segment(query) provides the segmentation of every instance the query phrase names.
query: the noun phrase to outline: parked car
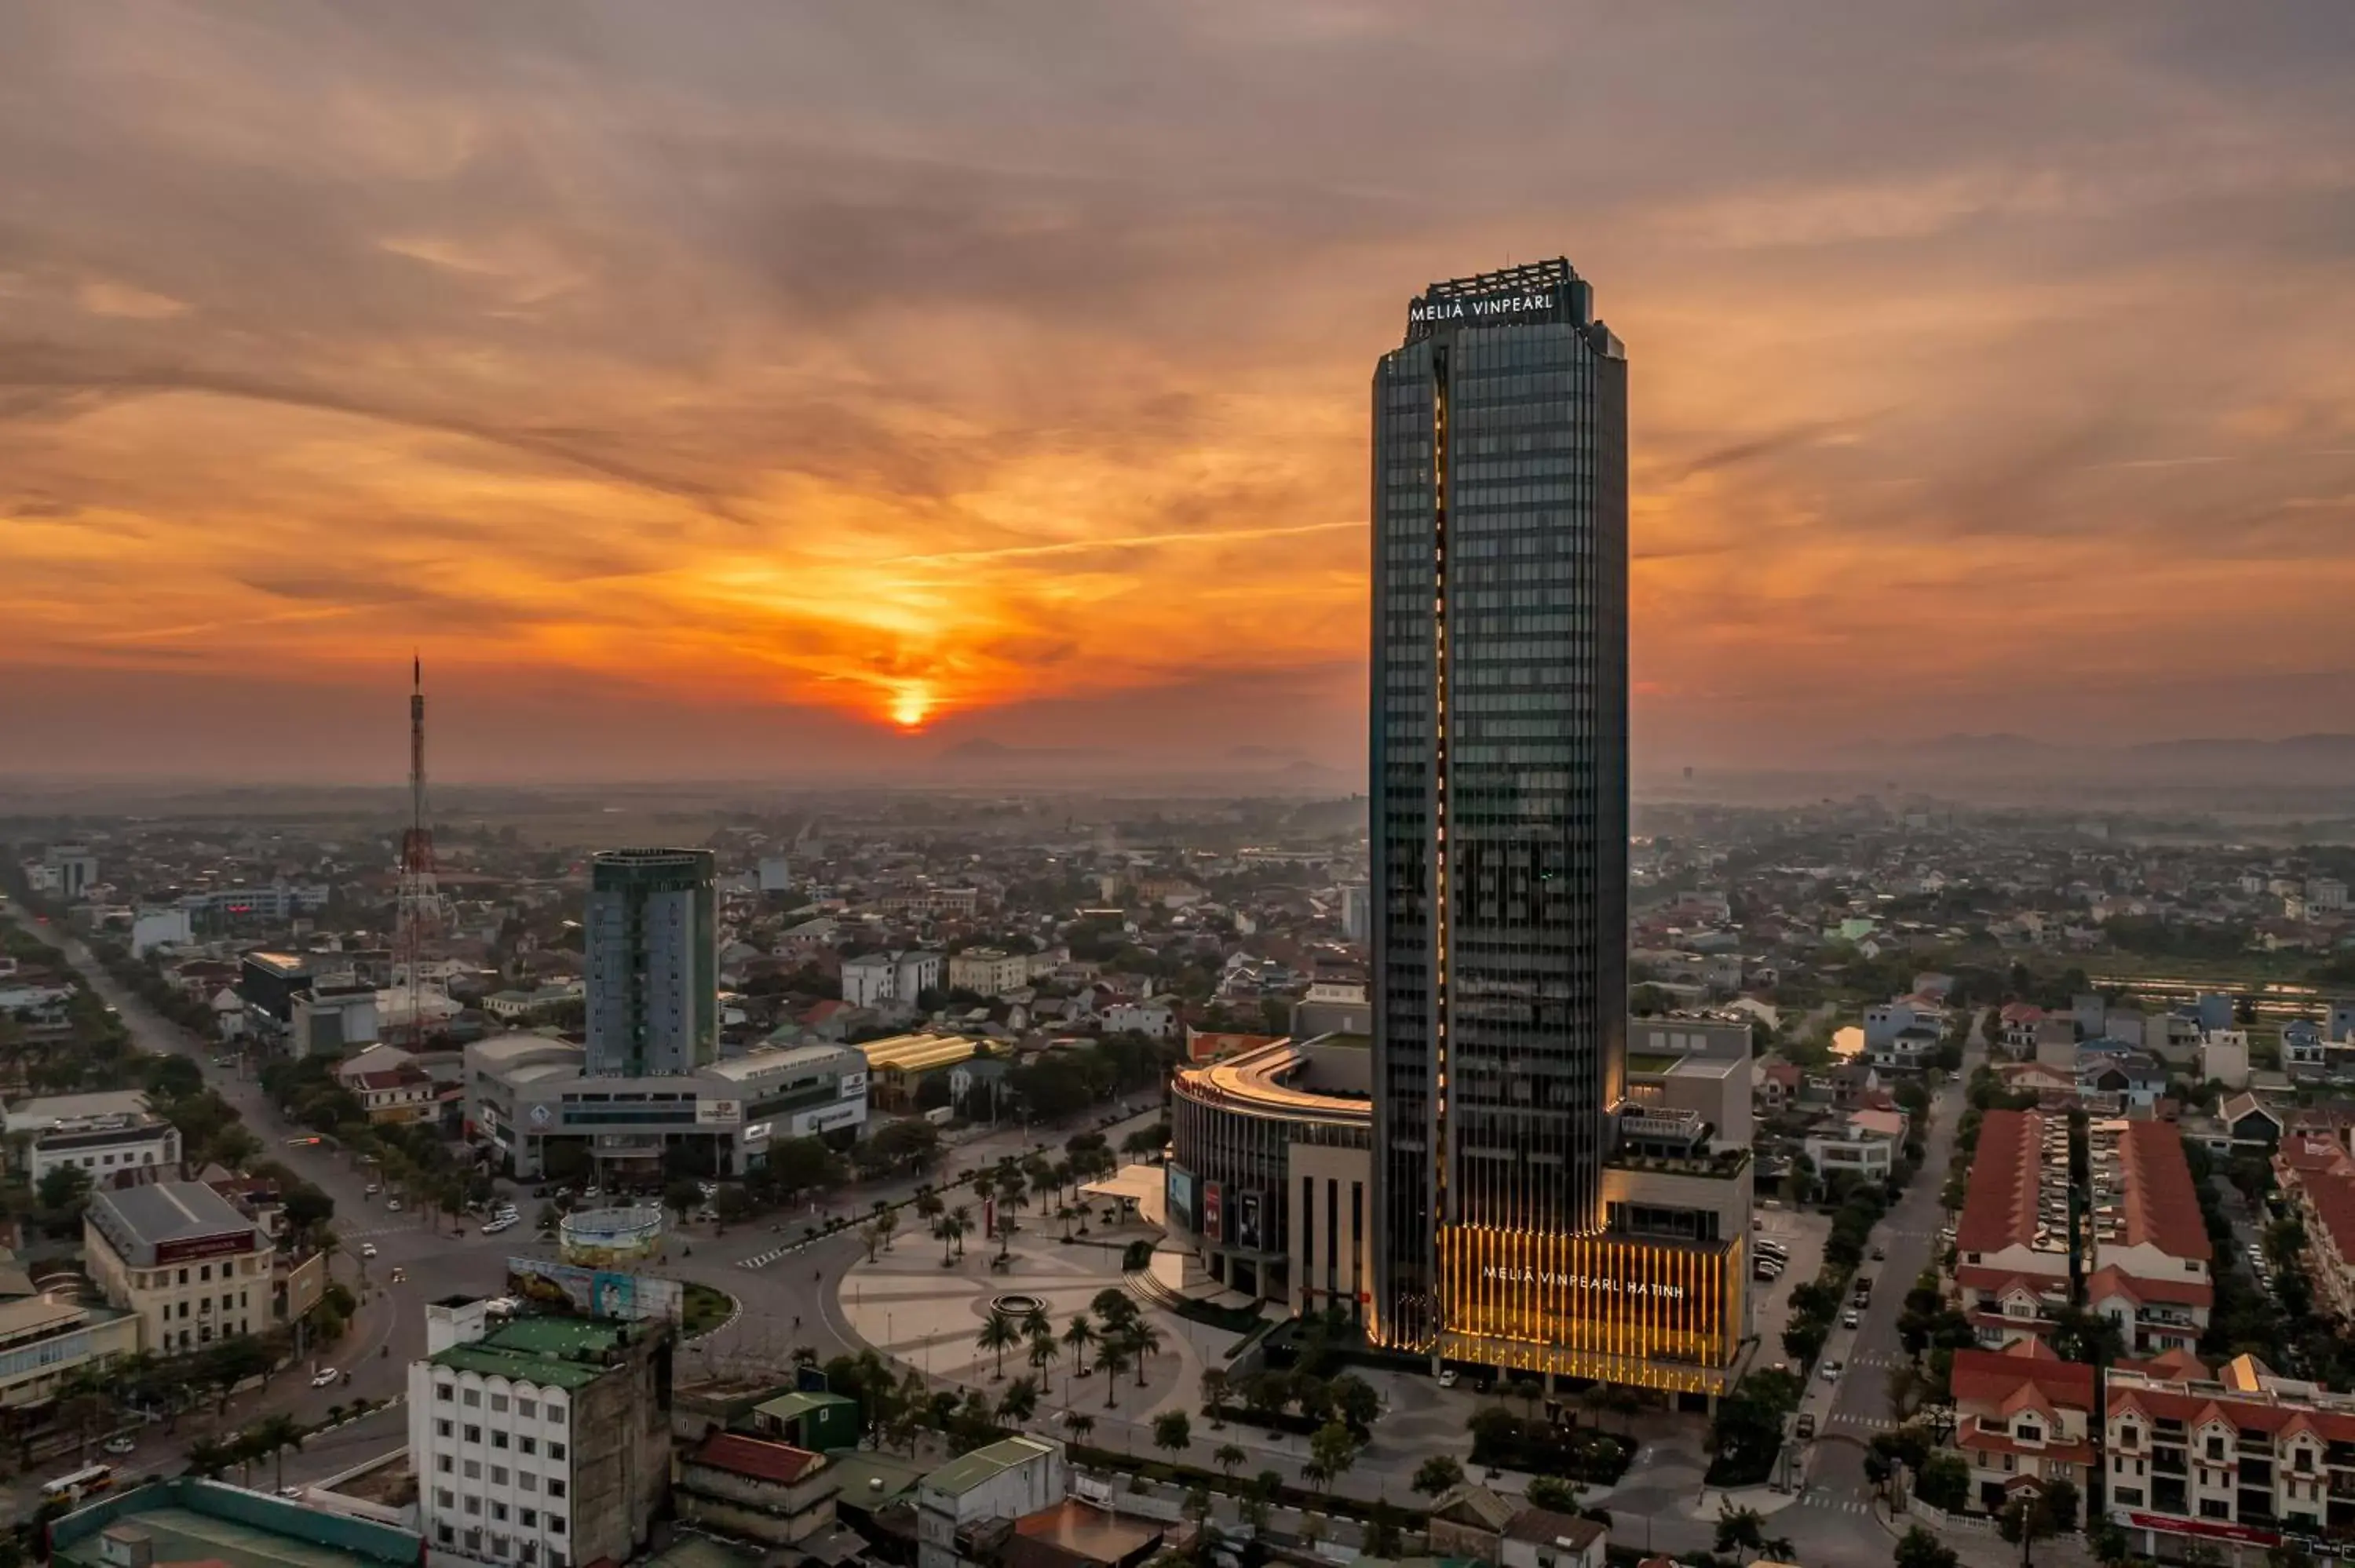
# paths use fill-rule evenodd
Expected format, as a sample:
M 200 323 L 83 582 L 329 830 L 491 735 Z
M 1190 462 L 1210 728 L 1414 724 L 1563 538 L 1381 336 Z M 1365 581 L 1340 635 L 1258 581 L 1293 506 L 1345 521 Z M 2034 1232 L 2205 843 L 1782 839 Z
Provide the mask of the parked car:
M 1795 1431 L 1796 1436 L 1801 1439 L 1811 1439 L 1816 1436 L 1817 1421 L 1813 1412 L 1803 1412 L 1797 1417 Z
M 1828 1383 L 1837 1381 L 1842 1369 L 1841 1363 L 1836 1360 L 1828 1360 L 1821 1364 L 1820 1374 L 1823 1380 Z
M 1850 1330 L 1859 1328 L 1860 1317 L 1858 1311 L 1851 1308 L 1845 1312 L 1843 1318 L 1843 1326 Z
M 1454 1388 L 1458 1381 L 1458 1373 L 1455 1368 L 1444 1368 L 1439 1374 L 1438 1381 L 1443 1388 Z

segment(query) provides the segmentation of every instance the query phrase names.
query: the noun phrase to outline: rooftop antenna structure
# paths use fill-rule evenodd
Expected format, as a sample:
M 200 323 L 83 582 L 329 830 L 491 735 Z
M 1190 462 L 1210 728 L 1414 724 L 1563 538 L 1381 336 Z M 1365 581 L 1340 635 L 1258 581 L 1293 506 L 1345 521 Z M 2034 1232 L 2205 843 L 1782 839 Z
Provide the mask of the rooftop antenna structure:
M 412 1049 L 422 1045 L 426 1032 L 425 1007 L 430 997 L 442 993 L 442 981 L 425 979 L 426 950 L 443 932 L 445 908 L 438 885 L 434 852 L 426 815 L 425 703 L 421 683 L 421 657 L 413 653 L 410 700 L 410 824 L 402 832 L 397 898 L 397 948 L 407 1007 L 401 1029 Z

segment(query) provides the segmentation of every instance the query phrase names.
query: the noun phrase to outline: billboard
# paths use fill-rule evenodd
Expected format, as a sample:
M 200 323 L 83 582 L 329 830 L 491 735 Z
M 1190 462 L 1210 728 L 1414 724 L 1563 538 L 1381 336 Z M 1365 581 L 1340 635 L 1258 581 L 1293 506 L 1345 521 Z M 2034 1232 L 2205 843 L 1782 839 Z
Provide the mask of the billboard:
M 1226 1242 L 1223 1184 L 1216 1181 L 1206 1181 L 1201 1184 L 1202 1199 L 1201 1207 L 1202 1220 L 1201 1234 L 1208 1239 L 1221 1245 Z
M 734 1099 L 697 1100 L 697 1121 L 699 1126 L 735 1126 L 741 1123 L 742 1117 L 742 1101 Z
M 159 1242 L 155 1246 L 155 1262 L 158 1266 L 184 1263 L 231 1254 L 255 1251 L 251 1228 L 241 1228 L 235 1231 L 209 1235 Z
M 508 1293 L 544 1309 L 575 1315 L 625 1320 L 654 1319 L 679 1321 L 683 1311 L 683 1287 L 676 1280 L 524 1257 L 509 1257 L 506 1266 Z
M 1235 1214 L 1235 1246 L 1247 1251 L 1260 1251 L 1263 1245 L 1263 1195 L 1256 1191 L 1237 1193 L 1233 1204 Z
M 1167 1213 L 1169 1229 L 1189 1234 L 1197 1233 L 1201 1226 L 1198 1203 L 1199 1182 L 1191 1171 L 1173 1162 L 1166 1167 Z

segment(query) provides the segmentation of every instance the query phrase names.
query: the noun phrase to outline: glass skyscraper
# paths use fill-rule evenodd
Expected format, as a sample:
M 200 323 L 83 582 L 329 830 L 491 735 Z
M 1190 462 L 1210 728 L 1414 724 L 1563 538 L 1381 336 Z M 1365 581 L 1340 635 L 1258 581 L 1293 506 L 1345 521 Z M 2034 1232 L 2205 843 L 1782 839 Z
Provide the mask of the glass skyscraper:
M 585 1069 L 590 1076 L 663 1076 L 689 1075 L 717 1059 L 719 1024 L 717 977 L 716 855 L 703 849 L 630 849 L 602 852 L 593 856 L 584 922 L 586 1016 Z
M 1459 1352 L 1465 1334 L 1564 1345 L 1573 1335 L 1567 1320 L 1579 1292 L 1668 1296 L 1669 1286 L 1601 1276 L 1591 1238 L 1603 1228 L 1604 1170 L 1624 1082 L 1627 879 L 1627 368 L 1623 344 L 1593 313 L 1592 287 L 1560 259 L 1434 284 L 1411 304 L 1404 344 L 1381 357 L 1373 382 L 1371 736 L 1372 928 L 1375 965 L 1375 1204 L 1380 1218 L 1372 1334 L 1389 1346 Z

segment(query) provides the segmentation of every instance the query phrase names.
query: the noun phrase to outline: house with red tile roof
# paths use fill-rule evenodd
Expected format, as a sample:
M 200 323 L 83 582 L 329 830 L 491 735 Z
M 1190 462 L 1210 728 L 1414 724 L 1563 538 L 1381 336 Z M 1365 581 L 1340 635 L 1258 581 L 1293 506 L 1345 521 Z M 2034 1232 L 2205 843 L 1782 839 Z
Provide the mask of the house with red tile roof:
M 833 1525 L 838 1484 L 826 1456 L 780 1442 L 719 1431 L 679 1456 L 674 1499 L 682 1519 L 692 1523 L 776 1546 L 793 1545 Z
M 1956 1416 L 1954 1444 L 1971 1467 L 1971 1500 L 1982 1512 L 1997 1513 L 2023 1492 L 2033 1495 L 2058 1479 L 2067 1479 L 2083 1495 L 2094 1459 L 2092 1425 L 2096 1372 L 2090 1364 L 2062 1361 L 2039 1340 L 2026 1338 L 2002 1351 L 1963 1350 L 1955 1352 L 1951 1383 Z
M 2092 1193 L 2082 1233 L 2088 1306 L 2117 1322 L 2130 1354 L 2146 1357 L 2195 1345 L 2213 1307 L 2211 1249 L 2177 1127 L 2166 1122 L 2101 1119 L 2089 1124 L 2087 1137 Z M 1995 1349 L 2049 1335 L 2069 1297 L 2069 1131 L 2064 1113 L 1992 1110 L 1983 1119 L 1956 1236 L 1955 1294 L 1984 1345 Z
M 2111 1518 L 2128 1531 L 2130 1547 L 2137 1552 L 2179 1560 L 2193 1539 L 2223 1549 L 2277 1546 L 2286 1534 L 2312 1537 L 2355 1529 L 2355 1397 L 2277 1375 L 2254 1357 L 2243 1355 L 2207 1378 L 2113 1367 L 2106 1376 L 2106 1448 Z
M 2330 1131 L 2307 1128 L 2286 1135 L 2272 1160 L 2276 1182 L 2304 1224 L 2307 1249 L 2303 1262 L 2318 1305 L 2343 1317 L 2355 1311 L 2355 1159 Z

